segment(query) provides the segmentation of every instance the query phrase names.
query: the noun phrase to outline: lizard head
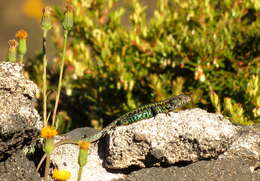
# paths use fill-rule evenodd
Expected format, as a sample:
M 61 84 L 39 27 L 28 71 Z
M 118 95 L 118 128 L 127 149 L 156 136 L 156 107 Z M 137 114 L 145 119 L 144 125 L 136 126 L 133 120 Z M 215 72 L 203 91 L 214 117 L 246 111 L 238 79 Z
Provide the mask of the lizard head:
M 170 99 L 166 100 L 166 103 L 170 104 L 169 105 L 169 109 L 172 110 L 173 110 L 182 106 L 185 105 L 191 101 L 191 100 L 190 96 L 182 94 L 180 95 L 179 95 L 175 97 L 169 98 Z

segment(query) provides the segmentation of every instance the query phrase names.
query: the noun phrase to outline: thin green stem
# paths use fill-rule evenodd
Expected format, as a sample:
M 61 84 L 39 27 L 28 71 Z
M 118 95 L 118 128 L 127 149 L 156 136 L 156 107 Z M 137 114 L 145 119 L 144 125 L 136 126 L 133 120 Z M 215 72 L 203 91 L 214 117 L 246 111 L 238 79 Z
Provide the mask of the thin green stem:
M 81 181 L 82 171 L 83 171 L 83 167 L 80 167 L 78 171 L 77 180 L 77 181 Z
M 68 32 L 66 29 L 64 32 L 64 43 L 62 57 L 62 61 L 60 71 L 59 80 L 57 94 L 56 98 L 55 105 L 53 113 L 52 121 L 52 125 L 53 127 L 56 119 L 56 117 L 57 111 L 59 99 L 60 98 L 60 94 L 62 86 L 62 80 L 63 76 L 64 64 L 65 58 L 66 48 L 67 42 Z
M 50 164 L 50 154 L 47 154 L 46 161 L 45 169 L 44 176 L 44 181 L 48 181 L 48 176 Z
M 46 70 L 47 66 L 47 62 L 46 47 L 47 31 L 44 30 L 43 37 L 43 48 L 42 46 L 43 50 L 43 114 L 44 126 L 47 126 L 48 123 L 47 118 L 47 94 L 46 96 L 47 88 L 47 72 Z
M 19 54 L 19 60 L 21 64 L 23 63 L 24 55 L 23 54 Z

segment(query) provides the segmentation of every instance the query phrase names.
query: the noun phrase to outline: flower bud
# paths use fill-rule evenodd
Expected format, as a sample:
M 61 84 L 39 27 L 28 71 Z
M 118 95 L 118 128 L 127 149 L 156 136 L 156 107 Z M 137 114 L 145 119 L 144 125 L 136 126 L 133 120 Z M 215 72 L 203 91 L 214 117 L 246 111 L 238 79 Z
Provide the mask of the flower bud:
M 28 33 L 24 30 L 19 30 L 18 32 L 17 30 L 16 37 L 17 38 L 19 42 L 18 49 L 18 53 L 22 55 L 25 55 L 27 51 L 27 47 L 26 42 L 27 41 Z
M 45 9 L 44 7 L 42 11 L 43 13 L 43 14 L 41 22 L 41 28 L 45 31 L 47 32 L 48 31 L 52 28 L 51 19 L 51 13 L 52 9 L 49 7 L 45 7 Z
M 68 4 L 66 7 L 65 15 L 64 17 L 63 26 L 64 30 L 71 30 L 71 29 L 73 26 L 73 6 L 72 6 Z
M 14 40 L 9 40 L 8 43 L 9 47 L 8 52 L 8 60 L 11 62 L 16 62 L 16 53 L 18 44 L 16 40 L 12 39 Z

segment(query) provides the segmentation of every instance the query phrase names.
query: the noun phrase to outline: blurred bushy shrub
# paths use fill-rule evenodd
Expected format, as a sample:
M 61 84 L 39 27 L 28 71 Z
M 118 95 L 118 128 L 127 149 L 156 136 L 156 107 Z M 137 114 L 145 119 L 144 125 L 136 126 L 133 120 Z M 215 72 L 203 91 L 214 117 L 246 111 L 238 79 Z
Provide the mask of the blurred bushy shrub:
M 145 6 L 137 0 L 125 1 L 118 4 L 117 0 L 71 0 L 75 8 L 75 25 L 71 35 L 69 49 L 66 54 L 66 67 L 64 81 L 64 89 L 61 102 L 61 111 L 66 112 L 67 119 L 72 119 L 74 125 L 85 124 L 91 124 L 97 127 L 104 126 L 121 114 L 141 105 L 176 95 L 182 92 L 191 94 L 193 98 L 193 103 L 210 111 L 222 112 L 234 122 L 242 124 L 250 124 L 259 123 L 260 107 L 259 77 L 260 57 L 260 2 L 256 0 L 184 0 L 158 0 L 152 17 L 147 17 L 146 11 L 150 6 Z M 49 85 L 51 89 L 57 82 L 57 67 L 60 61 L 58 57 L 50 61 L 49 69 L 50 75 Z M 53 39 L 58 50 L 62 47 L 62 35 L 58 26 L 54 26 Z M 40 83 L 41 79 L 40 63 L 34 62 L 31 69 L 35 75 L 34 79 Z M 63 18 L 58 8 L 55 13 L 59 19 Z M 128 18 L 130 25 L 126 25 L 121 20 Z

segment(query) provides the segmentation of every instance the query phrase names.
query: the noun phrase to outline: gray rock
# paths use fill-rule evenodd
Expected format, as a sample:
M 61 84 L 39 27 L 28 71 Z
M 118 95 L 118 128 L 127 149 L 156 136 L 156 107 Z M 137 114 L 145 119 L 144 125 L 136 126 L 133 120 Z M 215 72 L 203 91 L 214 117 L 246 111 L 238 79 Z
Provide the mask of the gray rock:
M 41 126 L 40 117 L 34 106 L 35 106 L 36 101 L 35 97 L 38 90 L 37 86 L 31 81 L 26 79 L 23 75 L 22 72 L 23 69 L 21 65 L 14 63 L 6 62 L 2 62 L 0 65 L 0 162 L 3 169 L 1 169 L 1 176 L 6 175 L 14 176 L 15 180 L 28 180 L 26 179 L 22 179 L 26 169 L 31 169 L 29 173 L 36 171 L 32 169 L 27 165 L 26 158 L 21 156 L 21 151 L 26 145 L 30 145 L 36 138 L 39 134 L 39 129 Z M 18 171 L 14 170 L 21 169 Z
M 246 157 L 231 157 L 228 150 L 232 148 L 235 154 L 236 143 L 239 144 L 239 140 L 243 140 L 250 135 L 252 135 L 250 145 L 257 145 L 256 132 L 246 131 L 241 127 L 235 126 L 218 114 L 209 113 L 200 109 L 192 109 L 176 113 L 164 114 L 160 114 L 153 118 L 137 122 L 127 126 L 120 126 L 108 132 L 108 134 L 97 143 L 92 143 L 89 151 L 88 162 L 83 171 L 82 179 L 93 181 L 106 181 L 115 179 L 150 180 L 209 180 L 205 178 L 216 178 L 215 180 L 222 180 L 228 178 L 250 178 L 255 181 L 259 176 L 258 172 L 259 168 L 258 161 L 255 156 L 250 160 Z M 52 161 L 57 168 L 70 170 L 72 174 L 71 180 L 76 180 L 78 167 L 77 163 L 78 151 L 78 146 L 68 144 L 58 147 L 52 155 Z M 60 137 L 60 139 L 81 139 L 89 136 L 87 128 L 75 129 L 70 133 Z M 174 165 L 168 168 L 147 168 L 153 166 L 169 166 Z M 128 177 L 130 172 L 139 168 L 145 168 L 135 172 Z M 154 170 L 158 170 L 156 173 L 157 177 L 152 174 Z M 248 147 L 248 152 L 251 152 L 253 147 Z M 228 170 L 235 173 L 227 174 Z M 218 172 L 223 178 L 217 177 Z M 243 175 L 239 171 L 244 170 Z M 133 174 L 141 172 L 136 175 Z M 140 179 L 142 177 L 147 179 Z
M 241 127 L 240 126 L 241 134 L 232 144 L 229 149 L 218 157 L 217 160 L 204 160 L 191 164 L 181 165 L 177 165 L 166 168 L 156 167 L 142 169 L 131 173 L 126 178 L 114 180 L 115 181 L 147 181 L 145 180 L 154 181 L 170 181 L 174 180 L 183 181 L 190 181 L 194 180 L 203 181 L 213 180 L 220 181 L 228 181 L 232 180 L 237 181 L 260 181 L 260 150 L 260 140 L 259 142 L 260 137 L 259 133 L 260 129 L 260 125 L 253 125 L 255 126 Z
M 91 144 L 88 157 L 87 165 L 83 169 L 82 177 L 81 180 L 98 181 L 107 181 L 122 178 L 126 176 L 121 173 L 111 173 L 103 167 L 103 157 L 102 148 L 103 142 L 99 144 L 95 143 Z M 79 167 L 78 164 L 78 157 L 79 149 L 77 145 L 66 144 L 58 147 L 51 156 L 52 163 L 58 167 L 56 168 L 69 170 L 71 173 L 71 181 L 76 181 Z M 88 128 L 78 128 L 66 134 L 61 136 L 57 136 L 56 142 L 57 141 L 65 139 L 79 140 L 97 133 L 94 129 Z
M 234 158 L 238 157 L 239 158 L 243 157 L 245 159 L 259 160 L 260 162 L 260 125 L 255 125 L 251 126 L 244 126 L 240 128 L 241 132 L 240 131 L 241 134 L 237 140 L 233 142 L 229 149 L 222 155 L 221 154 L 220 158 Z
M 40 177 L 36 172 L 35 166 L 33 162 L 28 160 L 28 159 L 22 151 L 17 151 L 16 153 L 11 156 L 4 162 L 0 162 L 0 181 L 41 181 Z
M 131 166 L 136 166 L 142 168 L 152 166 L 159 166 L 162 164 L 174 164 L 178 162 L 194 162 L 199 160 L 216 158 L 228 149 L 233 142 L 239 135 L 239 129 L 222 116 L 217 114 L 209 113 L 200 109 L 192 109 L 175 113 L 171 112 L 169 115 L 163 114 L 158 115 L 154 118 L 135 123 L 128 126 L 124 126 L 118 127 L 114 130 L 109 132 L 106 140 L 107 144 L 105 152 L 106 154 L 105 164 L 107 168 L 116 169 L 120 169 L 127 168 Z
M 28 80 L 23 76 L 22 71 L 22 66 L 18 64 L 14 63 L 6 62 L 2 62 L 0 65 L 0 126 L 1 124 L 0 131 L 0 135 L 8 134 L 19 131 L 24 128 L 29 126 L 34 127 L 40 127 L 40 117 L 34 106 L 36 101 L 35 97 L 37 92 L 39 91 L 36 85 L 32 81 Z
M 167 168 L 155 167 L 142 169 L 129 174 L 127 178 L 114 180 L 112 181 L 176 181 L 235 181 L 260 181 L 260 172 L 254 169 L 255 161 L 238 158 L 226 158 L 226 159 L 206 161 L 201 161 L 188 165 L 184 167 L 172 166 Z

